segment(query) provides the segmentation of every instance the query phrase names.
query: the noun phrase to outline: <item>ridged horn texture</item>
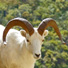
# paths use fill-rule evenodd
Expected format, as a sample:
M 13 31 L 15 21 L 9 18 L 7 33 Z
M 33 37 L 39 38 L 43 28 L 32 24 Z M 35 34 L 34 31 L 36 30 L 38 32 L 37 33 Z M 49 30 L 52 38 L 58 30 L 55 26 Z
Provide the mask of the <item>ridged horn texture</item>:
M 62 43 L 64 43 L 61 36 L 59 29 L 55 21 L 51 18 L 47 18 L 43 20 L 40 24 L 38 28 L 38 31 L 40 35 L 42 35 L 45 29 L 50 26 L 53 27 L 59 37 L 59 39 L 60 39 Z
M 33 26 L 25 19 L 21 18 L 15 18 L 11 20 L 10 20 L 7 25 L 5 29 L 4 28 L 3 37 L 3 42 L 7 41 L 6 40 L 6 36 L 9 30 L 14 26 L 19 26 L 23 28 L 28 34 L 29 32 L 30 37 L 34 32 Z

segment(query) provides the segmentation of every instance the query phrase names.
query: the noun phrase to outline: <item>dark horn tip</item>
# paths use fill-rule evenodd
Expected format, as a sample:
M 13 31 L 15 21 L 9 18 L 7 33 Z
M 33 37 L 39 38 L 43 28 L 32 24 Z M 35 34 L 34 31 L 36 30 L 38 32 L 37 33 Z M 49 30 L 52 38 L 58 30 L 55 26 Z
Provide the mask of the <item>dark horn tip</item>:
M 62 44 L 66 45 L 67 44 L 63 41 L 62 40 Z
M 66 45 L 65 41 L 63 44 Z

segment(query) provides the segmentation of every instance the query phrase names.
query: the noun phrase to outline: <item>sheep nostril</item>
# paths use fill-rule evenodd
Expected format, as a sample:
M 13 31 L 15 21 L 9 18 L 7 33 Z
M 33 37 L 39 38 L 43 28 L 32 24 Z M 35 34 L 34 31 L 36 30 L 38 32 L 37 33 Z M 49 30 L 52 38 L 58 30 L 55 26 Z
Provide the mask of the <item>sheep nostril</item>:
M 38 56 L 39 58 L 40 54 L 35 54 L 37 58 Z

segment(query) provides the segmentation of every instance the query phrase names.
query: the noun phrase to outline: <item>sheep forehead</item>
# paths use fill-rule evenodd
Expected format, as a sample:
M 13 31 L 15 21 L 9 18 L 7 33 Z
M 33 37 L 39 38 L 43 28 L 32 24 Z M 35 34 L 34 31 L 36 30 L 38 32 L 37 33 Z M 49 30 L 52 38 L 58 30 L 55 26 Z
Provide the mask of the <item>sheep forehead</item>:
M 31 39 L 31 40 L 34 39 L 44 39 L 44 37 L 39 34 L 36 27 L 35 29 L 34 27 L 34 31 L 33 35 L 29 36 L 27 33 L 27 37 Z

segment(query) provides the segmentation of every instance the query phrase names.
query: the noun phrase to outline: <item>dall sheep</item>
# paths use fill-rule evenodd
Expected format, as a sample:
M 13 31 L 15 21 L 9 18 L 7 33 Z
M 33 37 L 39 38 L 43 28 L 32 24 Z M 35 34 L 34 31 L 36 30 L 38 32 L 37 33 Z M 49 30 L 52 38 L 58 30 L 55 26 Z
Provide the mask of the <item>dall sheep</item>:
M 58 27 L 56 23 L 52 18 L 48 18 L 43 20 L 38 27 L 39 28 L 33 28 L 33 27 L 26 19 L 20 18 L 15 18 L 11 20 L 10 20 L 6 27 L 5 27 L 1 25 L 0 26 L 0 68 L 34 68 L 34 65 L 37 59 L 39 59 L 41 56 L 41 47 L 44 40 L 44 37 L 48 35 L 48 30 L 45 29 L 50 26 L 53 27 L 60 39 L 62 42 L 62 38 Z M 23 28 L 25 30 L 21 30 L 19 31 L 14 29 L 10 29 L 14 26 L 19 26 Z

